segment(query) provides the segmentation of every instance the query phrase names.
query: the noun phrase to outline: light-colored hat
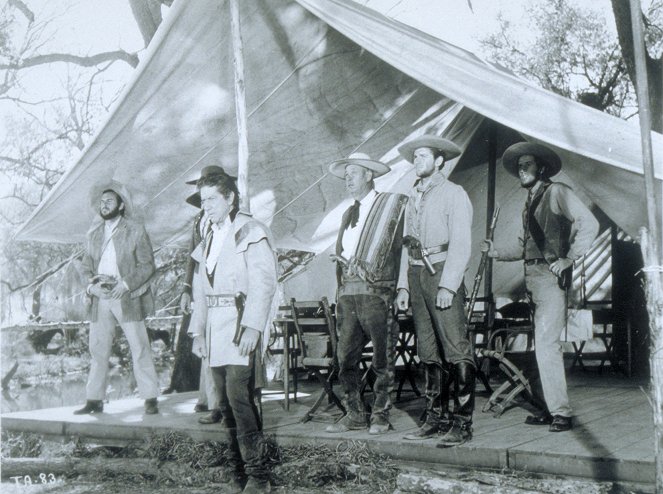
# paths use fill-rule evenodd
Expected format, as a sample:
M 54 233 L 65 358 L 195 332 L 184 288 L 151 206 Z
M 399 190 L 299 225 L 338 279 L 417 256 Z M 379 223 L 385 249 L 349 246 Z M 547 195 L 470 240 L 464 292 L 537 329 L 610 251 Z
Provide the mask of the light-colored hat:
M 125 206 L 124 212 L 125 216 L 131 216 L 133 213 L 133 206 L 130 192 L 125 185 L 115 180 L 106 180 L 96 184 L 91 188 L 89 197 L 90 205 L 95 212 L 98 213 L 100 199 L 104 191 L 111 190 L 120 196 Z
M 551 177 L 555 175 L 561 170 L 562 166 L 561 159 L 554 151 L 547 147 L 540 144 L 528 142 L 522 142 L 511 145 L 504 153 L 502 159 L 503 165 L 508 172 L 515 177 L 519 177 L 518 168 L 518 161 L 521 156 L 528 155 L 532 155 L 539 159 L 545 167 L 545 175 Z
M 460 155 L 462 151 L 456 144 L 449 140 L 444 138 L 432 135 L 423 135 L 401 145 L 398 149 L 399 153 L 408 161 L 412 163 L 414 160 L 414 152 L 418 149 L 424 147 L 439 150 L 443 154 L 445 161 L 450 160 Z
M 390 167 L 387 165 L 379 161 L 373 160 L 365 153 L 353 153 L 347 158 L 334 161 L 329 165 L 329 172 L 339 178 L 345 178 L 345 168 L 349 165 L 357 165 L 368 169 L 374 172 L 374 177 L 376 178 L 385 174 L 390 171 Z

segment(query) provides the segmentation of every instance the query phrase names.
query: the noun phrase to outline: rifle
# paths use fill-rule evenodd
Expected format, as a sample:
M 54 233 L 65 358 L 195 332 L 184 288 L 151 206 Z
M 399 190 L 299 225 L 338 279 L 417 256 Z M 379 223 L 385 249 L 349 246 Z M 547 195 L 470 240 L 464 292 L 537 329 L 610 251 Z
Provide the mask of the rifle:
M 474 283 L 468 306 L 467 315 L 468 324 L 470 322 L 474 309 L 479 289 L 485 270 L 488 258 L 488 251 L 482 252 L 482 253 L 482 254 L 477 272 L 474 279 Z M 499 204 L 495 209 L 488 232 L 488 240 L 492 240 L 494 235 L 495 230 L 500 209 Z
M 237 311 L 237 315 L 236 330 L 232 342 L 235 346 L 239 346 L 243 332 L 244 332 L 244 328 L 241 324 L 241 320 L 243 315 L 245 304 L 246 299 L 246 295 L 242 292 L 237 292 L 235 295 L 235 303 Z

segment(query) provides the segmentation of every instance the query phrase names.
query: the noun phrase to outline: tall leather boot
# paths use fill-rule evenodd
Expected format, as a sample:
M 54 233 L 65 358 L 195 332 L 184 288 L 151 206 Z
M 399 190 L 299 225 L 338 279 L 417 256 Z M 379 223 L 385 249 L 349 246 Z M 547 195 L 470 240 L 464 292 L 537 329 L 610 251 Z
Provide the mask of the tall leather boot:
M 237 434 L 237 429 L 233 423 L 231 427 L 227 428 L 228 447 L 225 452 L 226 460 L 230 470 L 230 477 L 227 483 L 228 490 L 233 494 L 237 494 L 242 492 L 247 479 L 244 467 L 244 463 L 240 449 Z
M 446 364 L 441 370 L 440 408 L 439 434 L 446 434 L 451 428 L 453 424 L 453 415 L 449 409 L 450 390 L 453 383 L 455 374 L 453 366 Z M 454 400 L 455 408 L 458 408 L 457 399 L 457 393 L 454 393 Z
M 244 461 L 244 469 L 248 479 L 243 491 L 241 492 L 250 494 L 271 492 L 270 471 L 264 453 L 264 439 L 262 433 L 260 431 L 237 437 L 242 458 Z
M 454 365 L 454 384 L 456 395 L 457 405 L 454 410 L 453 417 L 453 424 L 449 431 L 442 438 L 437 447 L 448 447 L 460 445 L 468 441 L 472 438 L 472 419 L 475 403 L 475 393 L 476 369 L 473 363 L 467 362 L 460 362 Z
M 426 401 L 425 420 L 418 430 L 405 435 L 403 439 L 412 440 L 421 440 L 428 439 L 435 436 L 439 433 L 443 412 L 443 406 L 447 416 L 448 414 L 448 386 L 446 386 L 446 400 L 443 396 L 443 377 L 446 383 L 448 380 L 448 375 L 443 376 L 443 369 L 439 365 L 426 363 L 424 368 L 425 372 L 425 397 Z
M 344 402 L 347 412 L 338 422 L 328 425 L 325 429 L 326 432 L 331 433 L 343 433 L 352 430 L 362 430 L 367 428 L 366 415 L 364 409 L 364 405 L 358 391 L 354 390 L 345 394 Z

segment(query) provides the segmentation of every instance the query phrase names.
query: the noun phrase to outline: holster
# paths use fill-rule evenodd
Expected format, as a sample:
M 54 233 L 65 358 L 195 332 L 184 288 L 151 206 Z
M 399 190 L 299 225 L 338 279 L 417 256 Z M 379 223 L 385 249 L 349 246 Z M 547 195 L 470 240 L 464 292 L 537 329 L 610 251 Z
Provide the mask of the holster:
M 244 329 L 244 328 L 241 324 L 241 322 L 245 306 L 246 296 L 243 292 L 237 292 L 235 296 L 235 303 L 237 310 L 238 315 L 237 316 L 236 328 L 234 336 L 232 341 L 235 346 L 239 346 Z

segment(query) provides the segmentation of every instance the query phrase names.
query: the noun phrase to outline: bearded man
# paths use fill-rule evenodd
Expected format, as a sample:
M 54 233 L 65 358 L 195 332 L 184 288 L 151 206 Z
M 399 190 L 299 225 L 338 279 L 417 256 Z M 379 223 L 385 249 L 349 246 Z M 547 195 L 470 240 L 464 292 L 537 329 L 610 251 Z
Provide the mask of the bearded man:
M 82 270 L 89 283 L 86 291 L 91 300 L 89 343 L 91 363 L 86 389 L 86 405 L 73 413 L 78 414 L 90 414 L 102 412 L 108 381 L 109 361 L 116 325 L 120 324 L 129 344 L 133 361 L 133 370 L 140 395 L 145 401 L 145 414 L 157 414 L 158 381 L 151 354 L 150 345 L 144 321 L 153 308 L 153 297 L 149 283 L 156 270 L 151 243 L 144 226 L 131 218 L 131 202 L 129 193 L 124 185 L 114 181 L 109 184 L 93 189 L 92 196 L 93 204 L 98 205 L 99 216 L 88 233 L 85 253 L 82 262 Z

